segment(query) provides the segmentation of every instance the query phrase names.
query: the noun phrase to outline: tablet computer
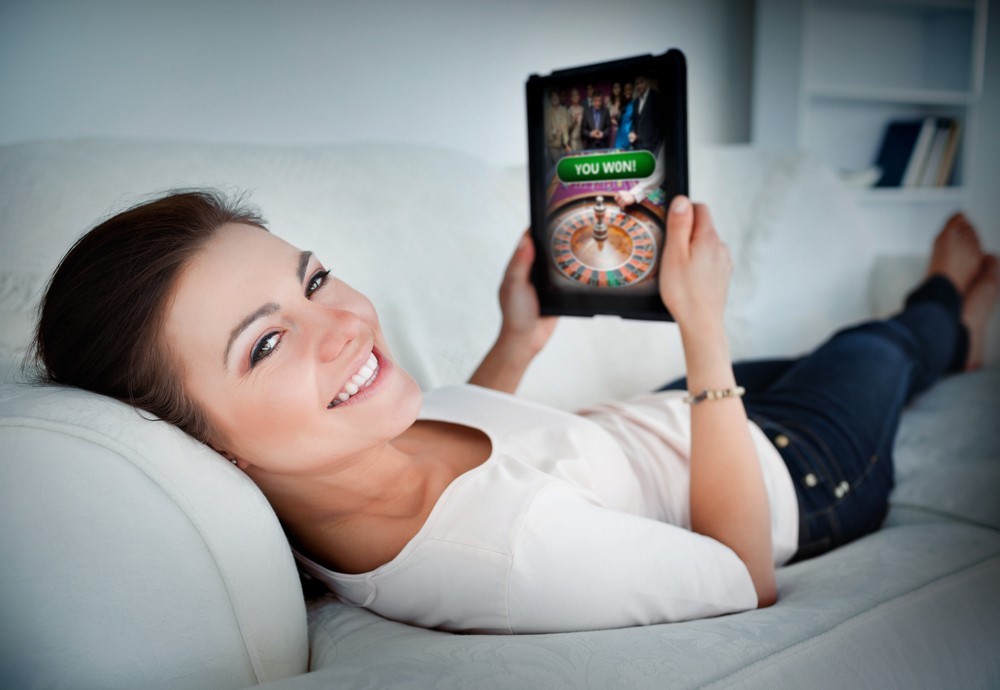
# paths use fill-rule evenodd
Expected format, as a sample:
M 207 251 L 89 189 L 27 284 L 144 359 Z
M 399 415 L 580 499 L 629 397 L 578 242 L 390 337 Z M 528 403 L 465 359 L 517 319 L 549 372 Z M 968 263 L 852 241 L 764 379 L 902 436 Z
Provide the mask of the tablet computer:
M 536 251 L 531 277 L 538 293 L 542 313 L 587 316 L 607 314 L 629 318 L 671 320 L 659 296 L 658 286 L 661 256 L 666 238 L 666 210 L 675 194 L 688 194 L 688 161 L 685 57 L 676 49 L 660 55 L 647 55 L 556 71 L 547 76 L 531 75 L 526 84 L 529 156 L 529 178 L 532 237 Z

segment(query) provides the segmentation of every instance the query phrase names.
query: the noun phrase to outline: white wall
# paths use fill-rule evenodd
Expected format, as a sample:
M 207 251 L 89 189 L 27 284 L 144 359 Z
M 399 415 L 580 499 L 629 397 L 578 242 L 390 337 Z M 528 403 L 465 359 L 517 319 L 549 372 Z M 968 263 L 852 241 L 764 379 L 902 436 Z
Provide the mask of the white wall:
M 988 240 L 990 251 L 1000 252 L 1000 156 L 1000 85 L 1000 2 L 993 0 L 988 15 L 982 94 L 980 101 L 976 152 L 970 185 L 971 191 L 969 209 L 974 220 L 979 222 L 981 232 Z
M 690 134 L 693 142 L 725 143 L 748 141 L 752 42 L 752 2 L 748 0 L 630 0 L 612 3 L 589 0 L 467 2 L 386 0 L 350 2 L 243 0 L 0 0 L 0 143 L 55 137 L 106 136 L 174 138 L 265 143 L 304 143 L 378 140 L 423 142 L 463 150 L 500 165 L 525 162 L 523 83 L 529 73 L 680 47 L 689 58 Z

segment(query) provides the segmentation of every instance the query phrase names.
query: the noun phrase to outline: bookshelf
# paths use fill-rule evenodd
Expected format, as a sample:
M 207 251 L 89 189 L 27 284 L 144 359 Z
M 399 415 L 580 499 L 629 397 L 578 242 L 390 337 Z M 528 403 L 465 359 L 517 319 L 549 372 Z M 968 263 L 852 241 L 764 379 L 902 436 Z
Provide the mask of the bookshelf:
M 862 188 L 855 193 L 863 207 L 879 207 L 872 212 L 884 221 L 887 215 L 911 215 L 935 206 L 954 208 L 964 203 L 976 148 L 978 109 L 983 80 L 988 0 L 756 0 L 752 137 L 755 145 L 776 150 L 804 150 L 840 171 L 861 171 L 873 165 L 887 124 L 893 120 L 947 117 L 961 122 L 961 136 L 950 187 Z

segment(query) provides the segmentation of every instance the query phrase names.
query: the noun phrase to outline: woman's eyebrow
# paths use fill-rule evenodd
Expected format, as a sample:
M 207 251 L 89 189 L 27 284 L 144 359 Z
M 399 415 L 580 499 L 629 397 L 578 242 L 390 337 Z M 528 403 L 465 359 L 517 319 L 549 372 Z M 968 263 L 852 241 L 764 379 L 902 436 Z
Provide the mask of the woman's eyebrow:
M 224 352 L 223 361 L 223 366 L 226 367 L 231 349 L 235 341 L 240 335 L 245 330 L 255 321 L 263 317 L 271 315 L 280 309 L 280 305 L 274 302 L 270 302 L 262 306 L 244 318 L 231 332 Z M 297 274 L 300 283 L 304 281 L 306 270 L 313 254 L 311 251 L 303 251 L 299 254 Z
M 232 330 L 225 349 L 223 360 L 224 367 L 227 365 L 230 352 L 235 341 L 243 331 L 247 329 L 253 322 L 261 318 L 272 314 L 276 312 L 280 309 L 280 305 L 274 302 L 270 302 L 262 306 L 247 316 Z
M 298 273 L 299 283 L 303 282 L 305 278 L 305 273 L 313 253 L 310 251 L 301 251 L 299 258 Z

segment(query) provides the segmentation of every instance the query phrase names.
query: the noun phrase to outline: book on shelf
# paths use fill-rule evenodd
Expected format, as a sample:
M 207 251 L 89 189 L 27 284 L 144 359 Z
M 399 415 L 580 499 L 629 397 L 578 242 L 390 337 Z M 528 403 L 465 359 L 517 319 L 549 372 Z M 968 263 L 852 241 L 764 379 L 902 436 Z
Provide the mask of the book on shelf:
M 921 121 L 919 132 L 910 154 L 900 186 L 907 187 L 915 187 L 920 184 L 931 146 L 933 142 L 936 128 L 936 117 L 926 117 Z
M 937 185 L 936 181 L 938 176 L 947 143 L 951 120 L 947 118 L 935 118 L 932 140 L 927 152 L 919 180 L 915 186 L 928 187 Z
M 937 176 L 934 182 L 934 186 L 947 186 L 951 184 L 955 167 L 955 163 L 959 148 L 958 145 L 962 128 L 961 122 L 951 118 L 946 137 L 946 142 L 944 146 L 944 151 L 937 172 Z
M 928 116 L 920 119 L 894 120 L 887 124 L 875 163 L 882 173 L 875 187 L 906 187 L 947 186 L 951 179 L 958 147 L 957 143 L 961 127 L 959 122 L 953 118 Z

